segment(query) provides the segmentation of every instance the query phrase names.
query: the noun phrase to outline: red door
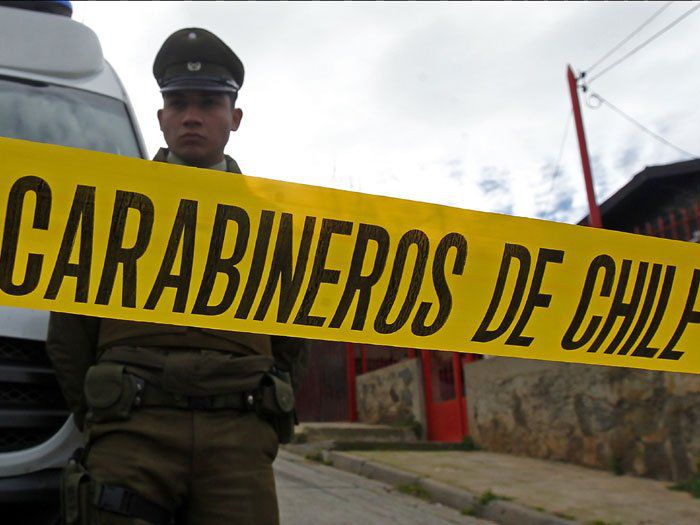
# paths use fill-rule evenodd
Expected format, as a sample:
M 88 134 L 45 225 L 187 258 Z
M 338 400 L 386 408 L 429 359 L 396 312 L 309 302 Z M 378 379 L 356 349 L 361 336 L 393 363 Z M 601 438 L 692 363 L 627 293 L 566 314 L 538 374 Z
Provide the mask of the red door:
M 468 433 L 466 413 L 466 400 L 464 394 L 462 375 L 462 359 L 464 354 L 439 351 L 421 351 L 425 393 L 427 424 L 427 438 L 432 441 L 453 442 L 460 442 Z

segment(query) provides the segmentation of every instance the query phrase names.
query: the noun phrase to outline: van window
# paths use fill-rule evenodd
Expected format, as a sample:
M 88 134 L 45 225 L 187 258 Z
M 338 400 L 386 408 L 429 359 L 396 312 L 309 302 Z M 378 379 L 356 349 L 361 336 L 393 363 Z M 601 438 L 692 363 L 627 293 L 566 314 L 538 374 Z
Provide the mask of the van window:
M 19 80 L 2 77 L 0 81 L 0 136 L 117 154 L 132 157 L 140 157 L 138 143 L 125 104 L 117 99 L 81 90 L 53 85 L 41 82 Z

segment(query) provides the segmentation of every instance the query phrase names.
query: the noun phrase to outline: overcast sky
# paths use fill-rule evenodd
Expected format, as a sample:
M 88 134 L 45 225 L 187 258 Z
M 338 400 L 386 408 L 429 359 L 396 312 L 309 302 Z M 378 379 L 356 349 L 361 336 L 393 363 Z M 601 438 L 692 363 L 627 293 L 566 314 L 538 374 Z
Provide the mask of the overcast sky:
M 555 169 L 571 106 L 565 76 L 566 64 L 584 71 L 665 4 L 660 2 L 590 3 L 388 3 L 384 4 L 184 2 L 74 2 L 74 19 L 91 27 L 99 35 L 105 56 L 119 73 L 133 102 L 150 154 L 164 143 L 154 115 L 162 102 L 151 70 L 155 55 L 168 34 L 184 27 L 202 27 L 216 33 L 242 58 L 247 72 L 238 102 L 245 114 L 240 130 L 233 134 L 227 150 L 248 175 L 306 183 L 516 215 L 576 222 L 588 212 L 574 128 L 571 123 L 558 175 Z M 591 84 L 591 89 L 681 148 L 700 155 L 700 9 L 657 40 Z M 591 110 L 582 99 L 583 110 L 599 203 L 646 166 L 688 159 L 648 136 L 605 106 Z M 695 5 L 676 1 L 615 55 L 593 71 L 593 75 Z

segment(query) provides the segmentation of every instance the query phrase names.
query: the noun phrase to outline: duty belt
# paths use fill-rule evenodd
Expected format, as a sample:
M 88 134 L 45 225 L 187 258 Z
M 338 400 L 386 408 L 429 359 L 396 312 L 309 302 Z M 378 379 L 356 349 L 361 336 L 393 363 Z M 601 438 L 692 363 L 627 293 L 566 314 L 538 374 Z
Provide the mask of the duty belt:
M 177 350 L 128 347 L 113 347 L 105 350 L 99 358 L 98 363 L 89 369 L 85 381 L 85 393 L 94 421 L 128 417 L 130 409 L 140 407 L 164 407 L 201 410 L 254 410 L 271 417 L 294 413 L 294 397 L 288 374 L 275 366 L 272 358 L 268 356 L 245 356 L 219 360 L 204 349 Z
M 137 393 L 134 399 L 134 406 L 139 407 L 155 406 L 171 408 L 202 410 L 220 410 L 224 409 L 245 410 L 253 410 L 260 397 L 259 391 L 242 392 L 205 396 L 190 396 L 166 391 L 151 383 L 133 374 L 127 374 L 130 380 L 134 382 Z

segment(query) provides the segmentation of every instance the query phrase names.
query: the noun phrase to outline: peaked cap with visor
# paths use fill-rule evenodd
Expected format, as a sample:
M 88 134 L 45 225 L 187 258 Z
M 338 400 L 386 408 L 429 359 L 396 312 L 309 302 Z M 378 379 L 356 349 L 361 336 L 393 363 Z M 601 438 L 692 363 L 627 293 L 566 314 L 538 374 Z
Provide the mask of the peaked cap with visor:
M 244 76 L 244 68 L 240 59 L 224 42 L 211 32 L 200 28 L 186 28 L 175 32 L 166 39 L 155 58 L 153 66 L 153 73 L 162 93 L 183 90 L 193 90 L 237 93 L 243 84 Z

